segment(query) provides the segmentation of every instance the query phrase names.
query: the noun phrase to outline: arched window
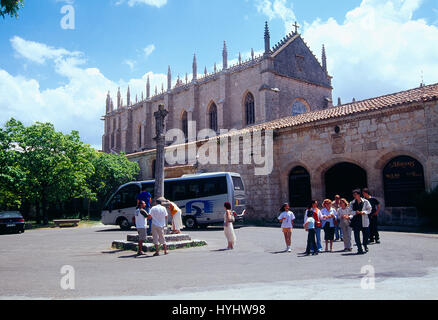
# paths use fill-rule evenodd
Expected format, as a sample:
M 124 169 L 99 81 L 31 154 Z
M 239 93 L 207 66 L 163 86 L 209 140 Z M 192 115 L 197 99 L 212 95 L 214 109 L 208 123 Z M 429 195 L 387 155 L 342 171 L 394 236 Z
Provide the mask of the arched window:
M 328 170 L 325 174 L 326 198 L 330 199 L 334 199 L 335 195 L 340 195 L 342 199 L 343 197 L 350 201 L 353 199 L 352 194 L 353 189 L 361 189 L 367 187 L 367 175 L 366 171 L 357 165 L 352 163 L 346 162 L 342 162 L 335 165 Z
M 292 116 L 294 116 L 305 113 L 307 112 L 307 108 L 304 102 L 300 101 L 301 100 L 295 100 L 292 106 Z
M 218 131 L 217 111 L 217 107 L 215 103 L 212 103 L 209 109 L 208 114 L 209 128 L 216 132 Z
M 297 166 L 290 171 L 289 178 L 289 199 L 291 207 L 306 207 L 310 204 L 311 200 L 311 189 L 310 176 L 307 170 L 301 166 Z
M 141 149 L 142 145 L 142 127 L 143 126 L 139 125 L 138 130 L 138 148 Z
M 415 206 L 416 197 L 424 191 L 425 191 L 424 172 L 422 164 L 412 157 L 406 156 L 397 156 L 387 163 L 383 170 L 384 193 L 385 197 L 385 205 L 389 207 L 402 207 Z
M 188 142 L 188 116 L 186 111 L 184 111 L 181 117 L 181 120 L 182 130 L 184 134 L 186 142 L 187 140 Z
M 250 93 L 249 92 L 246 96 L 245 101 L 245 117 L 246 125 L 251 125 L 255 123 L 255 103 L 254 96 Z

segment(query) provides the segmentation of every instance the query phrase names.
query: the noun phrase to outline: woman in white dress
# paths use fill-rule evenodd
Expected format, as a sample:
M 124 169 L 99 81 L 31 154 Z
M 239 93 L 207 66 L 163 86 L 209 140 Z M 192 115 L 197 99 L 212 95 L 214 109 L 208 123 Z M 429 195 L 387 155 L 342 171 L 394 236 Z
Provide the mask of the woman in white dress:
M 231 205 L 229 202 L 225 202 L 224 205 L 226 211 L 224 215 L 224 231 L 226 238 L 228 242 L 228 246 L 227 249 L 230 250 L 234 248 L 234 244 L 236 240 L 236 237 L 234 231 L 233 223 L 235 219 L 233 214 L 231 210 Z

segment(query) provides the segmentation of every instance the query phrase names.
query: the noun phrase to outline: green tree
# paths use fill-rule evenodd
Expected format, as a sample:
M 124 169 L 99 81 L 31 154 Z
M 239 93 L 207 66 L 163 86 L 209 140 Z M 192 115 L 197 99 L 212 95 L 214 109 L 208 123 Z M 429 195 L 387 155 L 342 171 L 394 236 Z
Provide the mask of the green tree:
M 10 130 L 4 130 L 0 127 L 0 209 L 17 210 L 21 204 L 21 197 L 17 197 L 25 180 L 25 175 L 20 166 L 18 160 L 19 152 L 17 147 L 14 143 L 13 137 L 14 133 Z
M 47 210 L 49 206 L 74 198 L 79 198 L 83 197 L 95 199 L 95 196 L 88 187 L 86 180 L 94 173 L 94 168 L 91 162 L 92 158 L 92 149 L 81 142 L 78 134 L 75 130 L 71 134 L 65 135 L 60 132 L 56 132 L 53 125 L 48 123 L 39 123 L 26 127 L 12 118 L 6 125 L 7 131 L 11 133 L 15 146 L 16 159 L 25 178 L 20 183 L 20 192 L 16 196 L 21 196 L 22 200 L 35 204 L 38 212 L 41 207 L 44 223 L 48 222 Z
M 116 188 L 125 183 L 135 180 L 139 170 L 138 164 L 134 162 L 130 162 L 124 154 L 119 155 L 96 152 L 95 156 L 92 162 L 95 169 L 94 174 L 88 179 L 88 184 L 97 197 L 101 206 L 107 198 Z
M 9 16 L 18 18 L 18 12 L 24 5 L 24 0 L 1 0 L 0 5 L 0 14 L 4 19 L 8 14 Z
M 33 206 L 36 210 L 38 223 L 43 219 L 44 223 L 48 223 L 48 209 L 56 207 L 63 208 L 65 203 L 74 199 L 88 199 L 88 211 L 91 201 L 101 205 L 109 194 L 120 185 L 129 181 L 134 180 L 139 171 L 139 164 L 130 162 L 125 155 L 119 155 L 100 153 L 81 142 L 78 131 L 73 131 L 69 134 L 64 134 L 56 131 L 53 125 L 49 123 L 39 123 L 26 127 L 20 122 L 12 118 L 6 124 L 4 128 L 0 128 L 0 209 L 22 208 Z

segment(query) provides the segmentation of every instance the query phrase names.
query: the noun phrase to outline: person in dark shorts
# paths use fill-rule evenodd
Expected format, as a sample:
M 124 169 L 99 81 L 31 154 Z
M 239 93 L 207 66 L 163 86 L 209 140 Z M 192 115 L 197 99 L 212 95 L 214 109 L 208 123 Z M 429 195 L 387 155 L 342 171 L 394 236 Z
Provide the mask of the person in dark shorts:
M 372 209 L 369 218 L 370 223 L 369 228 L 369 241 L 370 243 L 375 241 L 378 245 L 380 242 L 380 238 L 378 230 L 378 214 L 380 210 L 380 203 L 376 198 L 372 197 L 368 188 L 364 188 L 363 190 L 362 188 L 362 193 L 363 197 L 369 201 L 371 205 Z
M 146 186 L 142 186 L 142 191 L 138 194 L 136 199 L 137 201 L 137 208 L 140 204 L 142 200 L 143 201 L 145 202 L 145 209 L 148 215 L 151 209 L 151 195 L 147 190 Z M 148 226 L 147 233 L 149 236 L 151 233 L 152 222 L 151 220 Z

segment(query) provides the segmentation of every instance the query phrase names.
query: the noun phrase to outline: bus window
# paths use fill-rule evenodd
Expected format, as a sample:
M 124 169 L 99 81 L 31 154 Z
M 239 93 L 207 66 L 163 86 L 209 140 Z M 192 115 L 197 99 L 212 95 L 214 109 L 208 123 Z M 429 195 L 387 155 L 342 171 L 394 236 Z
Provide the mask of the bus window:
M 202 184 L 202 180 L 188 180 L 186 182 L 188 186 L 187 190 L 186 199 L 195 199 L 200 198 L 202 197 L 201 192 Z
M 132 185 L 128 185 L 119 190 L 116 194 L 111 201 L 111 202 L 110 206 L 112 210 L 123 209 L 132 207 L 136 207 L 136 198 L 140 191 L 140 189 L 138 185 L 134 184 Z
M 208 179 L 204 179 L 202 195 L 202 197 L 208 197 L 218 195 L 227 194 L 227 184 L 226 177 L 215 177 Z
M 146 188 L 146 192 L 147 192 L 151 194 L 151 198 L 154 199 L 154 182 L 150 182 L 146 183 L 142 183 L 141 187 L 142 191 L 145 186 Z
M 239 177 L 237 177 L 233 176 L 232 179 L 234 187 L 234 190 L 239 190 L 243 191 L 244 189 L 243 183 L 241 178 Z

